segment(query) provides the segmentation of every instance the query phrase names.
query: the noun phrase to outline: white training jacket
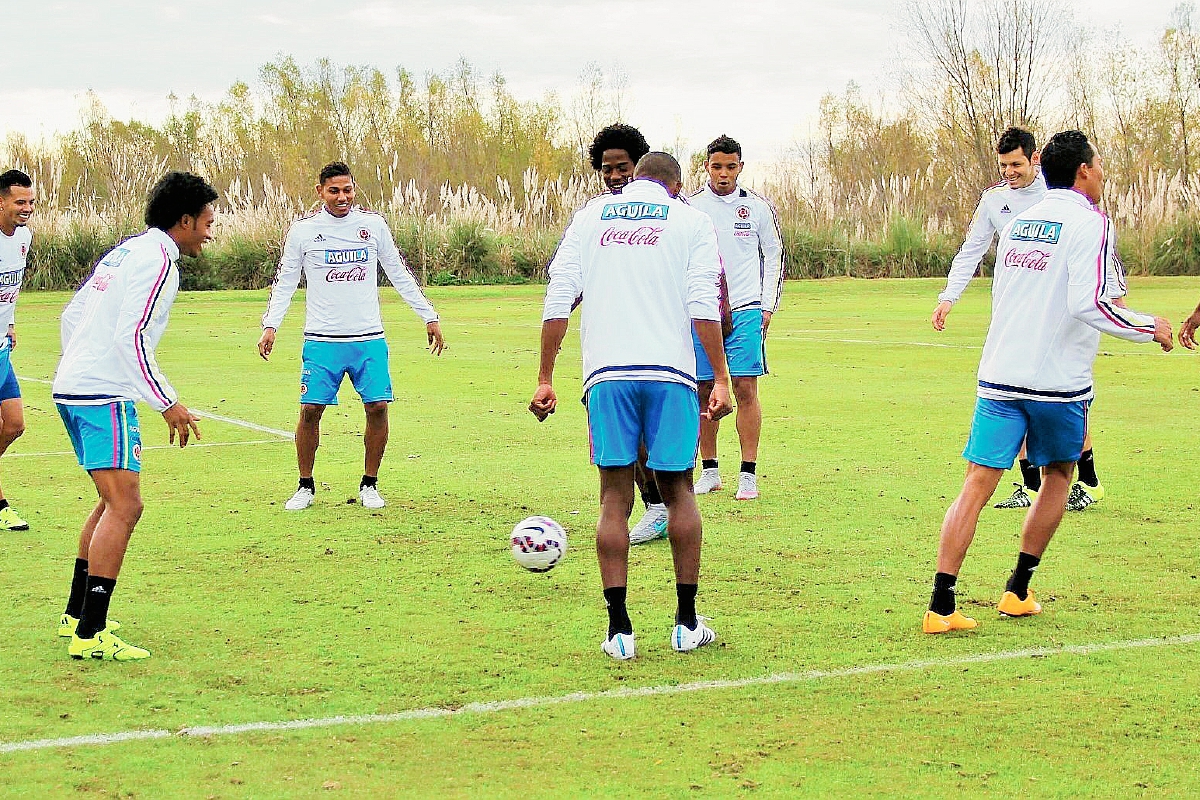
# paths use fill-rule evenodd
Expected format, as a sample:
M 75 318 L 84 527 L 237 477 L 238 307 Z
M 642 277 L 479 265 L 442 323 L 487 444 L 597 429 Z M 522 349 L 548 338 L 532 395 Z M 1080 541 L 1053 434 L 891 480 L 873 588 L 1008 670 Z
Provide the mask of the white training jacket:
M 1012 220 L 1044 198 L 1047 190 L 1044 177 L 1039 170 L 1031 185 L 1013 190 L 1005 180 L 990 187 L 983 192 L 971 221 L 966 238 L 952 262 L 945 289 L 938 297 L 939 302 L 948 301 L 954 304 L 959 300 L 992 244 L 994 236 L 1000 233 Z
M 52 384 L 53 400 L 66 405 L 99 405 L 121 400 L 143 400 L 160 413 L 176 403 L 178 396 L 157 364 L 154 352 L 167 326 L 170 310 L 178 292 L 179 274 L 176 264 L 180 252 L 176 244 L 163 230 L 153 228 L 126 241 L 103 257 L 63 312 L 60 327 L 63 353 Z
M 303 272 L 307 282 L 304 339 L 320 341 L 364 341 L 384 336 L 379 302 L 377 265 L 381 265 L 394 288 L 425 323 L 437 321 L 438 316 L 402 257 L 382 216 L 354 206 L 345 217 L 335 217 L 322 205 L 318 211 L 293 223 L 287 235 L 266 311 L 262 319 L 262 327 L 278 329 L 285 315 Z
M 1102 332 L 1135 342 L 1152 342 L 1155 328 L 1154 317 L 1115 306 L 1110 300 L 1112 224 L 1083 194 L 1071 189 L 1051 189 L 1042 200 L 1014 220 L 1002 231 L 993 286 L 992 316 L 978 372 L 978 395 L 982 398 L 1008 400 L 1021 398 L 1062 403 L 1093 398 L 1092 369 Z
M 778 309 L 784 275 L 782 236 L 778 218 L 773 205 L 764 197 L 739 185 L 729 195 L 719 196 L 707 182 L 704 187 L 689 197 L 688 202 L 708 214 L 715 226 L 729 290 L 729 300 L 733 311 L 758 308 L 773 314 Z
M 649 380 L 675 382 L 696 388 L 695 355 L 691 332 L 693 319 L 719 321 L 718 283 L 721 264 L 714 227 L 708 216 L 669 194 L 661 184 L 645 178 L 631 181 L 619 195 L 601 195 L 576 212 L 549 266 L 550 281 L 545 294 L 543 321 L 569 318 L 575 298 L 583 295 L 581 331 L 584 391 L 605 380 Z
M 0 340 L 0 350 L 8 346 L 8 340 L 5 334 L 9 325 L 15 324 L 15 306 L 21 287 L 32 238 L 32 234 L 28 227 L 18 226 L 11 237 L 0 232 Z

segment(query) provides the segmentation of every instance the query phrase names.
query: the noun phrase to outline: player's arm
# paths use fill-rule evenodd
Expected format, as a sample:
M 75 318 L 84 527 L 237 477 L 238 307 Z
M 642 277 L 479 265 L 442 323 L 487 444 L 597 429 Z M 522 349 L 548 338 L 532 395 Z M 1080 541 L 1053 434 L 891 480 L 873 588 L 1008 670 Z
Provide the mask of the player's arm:
M 986 211 L 984 200 L 981 198 L 971 222 L 967 236 L 952 262 L 945 289 L 938 297 L 938 304 L 933 314 L 931 322 L 935 330 L 942 331 L 945 326 L 945 321 L 954 303 L 958 301 L 971 280 L 991 245 L 996 231 Z
M 163 415 L 169 429 L 169 441 L 173 444 L 178 434 L 180 447 L 185 446 L 192 434 L 200 438 L 196 417 L 183 405 L 156 361 L 155 345 L 150 335 L 150 328 L 156 315 L 161 314 L 160 304 L 165 303 L 163 290 L 176 268 L 164 253 L 159 263 L 131 264 L 127 262 L 122 268 L 128 275 L 114 336 L 115 349 L 128 379 L 146 402 Z
M 1111 242 L 1109 222 L 1098 215 L 1080 224 L 1071 237 L 1062 242 L 1059 246 L 1066 248 L 1066 260 L 1069 278 L 1068 287 L 1068 309 L 1075 318 L 1104 333 L 1135 342 L 1157 341 L 1165 352 L 1173 348 L 1171 325 L 1166 319 L 1145 314 L 1115 305 L 1109 295 L 1109 268 L 1097 268 L 1098 264 L 1107 265 L 1108 251 Z
M 268 359 L 273 349 L 277 330 L 283 319 L 297 290 L 303 267 L 302 237 L 293 226 L 288 232 L 271 290 L 267 309 L 261 320 L 263 331 L 257 345 L 259 354 L 264 360 Z
M 553 374 L 557 356 L 568 328 L 568 320 L 577 298 L 582 297 L 583 283 L 579 238 L 574 223 L 568 228 L 548 267 L 549 279 L 544 302 L 540 349 L 538 383 L 535 393 L 529 405 L 529 410 L 542 422 L 555 411 L 557 400 L 553 387 Z
M 717 245 L 716 231 L 710 219 L 706 217 L 698 222 L 696 232 L 692 238 L 687 273 L 687 303 L 694 330 L 712 366 L 714 375 L 708 406 L 701 410 L 701 417 L 716 420 L 732 412 L 730 381 L 724 350 L 718 289 L 721 273 L 721 261 Z
M 785 273 L 782 231 L 776 210 L 772 204 L 762 198 L 761 203 L 768 219 L 761 220 L 758 227 L 759 247 L 763 265 L 763 290 L 761 301 L 763 316 L 763 329 L 765 334 L 772 316 L 779 306 Z
M 414 275 L 397 246 L 386 223 L 381 223 L 381 231 L 378 238 L 379 260 L 389 280 L 404 300 L 425 323 L 431 354 L 440 355 L 446 345 L 440 328 L 439 317 L 432 304 L 423 293 Z

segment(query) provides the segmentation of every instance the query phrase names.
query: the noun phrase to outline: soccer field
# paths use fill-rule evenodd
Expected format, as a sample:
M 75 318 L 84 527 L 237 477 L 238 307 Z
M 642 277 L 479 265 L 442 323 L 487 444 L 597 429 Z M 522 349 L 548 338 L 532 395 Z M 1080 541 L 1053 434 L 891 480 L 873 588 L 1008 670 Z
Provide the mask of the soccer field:
M 678 655 L 667 642 L 675 604 L 668 543 L 658 541 L 631 551 L 630 605 L 640 656 L 618 664 L 598 650 L 606 622 L 593 546 L 598 492 L 579 395 L 578 317 L 557 364 L 558 413 L 540 426 L 525 409 L 535 385 L 542 286 L 431 288 L 450 349 L 438 360 L 424 352 L 424 328 L 389 288 L 383 292 L 397 402 L 379 488 L 390 504 L 374 513 L 357 506 L 363 409 L 347 382 L 340 407 L 327 411 L 317 463 L 317 505 L 303 513 L 282 510 L 296 483 L 291 431 L 296 422 L 302 302 L 298 297 L 269 364 L 254 350 L 265 291 L 181 295 L 158 358 L 186 405 L 204 414 L 201 447 L 166 448 L 165 424 L 142 405 L 144 511 L 111 606 L 127 640 L 152 650 L 154 658 L 134 664 L 72 662 L 56 635 L 80 524 L 95 501 L 49 397 L 65 294 L 22 294 L 15 361 L 26 403 L 27 433 L 0 462 L 5 493 L 32 529 L 3 533 L 0 578 L 8 608 L 0 670 L 0 795 L 36 797 L 484 796 L 488 797 L 875 796 L 1195 796 L 1200 790 L 1200 664 L 1199 359 L 1106 337 L 1096 366 L 1098 397 L 1091 416 L 1098 470 L 1109 496 L 1085 512 L 1068 514 L 1032 584 L 1047 608 L 1041 617 L 1004 621 L 993 611 L 1016 555 L 1021 511 L 986 510 L 959 582 L 959 605 L 982 623 L 973 634 L 921 635 L 941 517 L 959 487 L 989 298 L 983 281 L 972 286 L 939 335 L 928 324 L 941 280 L 790 282 L 769 336 L 770 376 L 761 381 L 765 417 L 758 503 L 735 503 L 737 452 L 732 417 L 720 432 L 725 491 L 699 498 L 706 530 L 698 608 L 719 635 L 717 645 Z M 508 529 L 528 514 L 549 514 L 567 527 L 571 551 L 545 576 L 519 570 L 508 551 Z M 1129 304 L 1180 321 L 1200 298 L 1200 278 L 1134 279 Z

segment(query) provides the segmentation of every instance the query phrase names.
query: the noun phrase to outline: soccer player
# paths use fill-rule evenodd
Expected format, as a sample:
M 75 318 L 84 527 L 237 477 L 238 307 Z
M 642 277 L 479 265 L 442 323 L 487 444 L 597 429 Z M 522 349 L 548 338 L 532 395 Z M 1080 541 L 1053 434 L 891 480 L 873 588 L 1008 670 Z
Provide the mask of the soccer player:
M 1105 174 L 1100 156 L 1082 132 L 1072 130 L 1054 135 L 1042 151 L 1042 169 L 1049 190 L 1043 200 L 1015 217 L 1001 236 L 993 285 L 992 315 L 978 372 L 978 395 L 971 432 L 963 455 L 969 462 L 962 490 L 948 510 L 942 525 L 931 604 L 923 619 L 923 630 L 929 634 L 974 628 L 978 624 L 955 609 L 956 578 L 976 529 L 978 517 L 1025 440 L 1030 461 L 1043 470 L 1042 488 L 1024 520 L 1017 563 L 997 608 L 1003 616 L 1037 615 L 1042 610 L 1028 584 L 1063 516 L 1074 468 L 1083 447 L 1089 401 L 1093 396 L 1092 369 L 1102 332 L 1136 342 L 1158 342 L 1165 352 L 1173 348 L 1170 322 L 1122 308 L 1109 299 L 1107 259 L 1112 242 L 1112 223 L 1095 207 L 1102 195 Z
M 277 330 L 286 313 L 303 272 L 307 282 L 306 313 L 300 393 L 301 411 L 295 435 L 300 485 L 285 505 L 285 510 L 302 510 L 313 504 L 315 495 L 314 466 L 320 435 L 320 420 L 327 406 L 336 405 L 338 388 L 347 374 L 365 406 L 364 471 L 358 491 L 362 507 L 375 510 L 387 505 L 377 489 L 378 474 L 389 435 L 388 407 L 393 395 L 378 294 L 377 265 L 381 265 L 395 289 L 426 324 L 427 340 L 433 355 L 440 355 L 445 346 L 438 317 L 400 253 L 382 216 L 354 205 L 355 185 L 348 165 L 335 161 L 322 168 L 316 190 L 322 207 L 294 223 L 289 230 L 268 305 L 262 320 L 263 331 L 257 349 L 265 361 L 273 350 Z
M 752 500 L 758 497 L 756 468 L 763 415 L 758 394 L 758 377 L 767 373 L 765 340 L 772 317 L 778 307 L 784 275 L 782 237 L 774 207 L 766 198 L 739 185 L 738 177 L 743 168 L 741 145 L 723 134 L 708 145 L 704 167 L 709 179 L 704 187 L 688 199 L 691 204 L 706 213 L 714 221 L 728 286 L 733 322 L 732 332 L 723 340 L 737 408 L 736 425 L 742 458 L 736 500 Z M 694 490 L 698 495 L 722 489 L 717 456 L 718 420 L 706 419 L 701 421 L 700 448 L 703 470 Z M 695 344 L 700 403 L 705 404 L 714 375 L 698 339 Z
M 11 360 L 11 352 L 16 348 L 15 307 L 20 290 L 32 237 L 27 224 L 34 210 L 35 198 L 31 178 L 23 172 L 13 169 L 0 174 L 0 333 L 0 417 L 0 457 L 24 431 L 24 416 L 20 390 Z M 29 524 L 16 513 L 0 490 L 0 530 L 28 530 Z
M 529 409 L 541 422 L 554 412 L 557 400 L 552 383 L 556 357 L 564 337 L 574 299 L 585 294 L 581 330 L 584 388 L 593 461 L 599 470 L 601 511 L 597 526 L 597 552 L 610 623 L 601 650 L 617 660 L 635 657 L 636 642 L 626 605 L 629 537 L 628 523 L 634 499 L 633 471 L 641 444 L 647 448 L 649 465 L 668 508 L 668 529 L 676 574 L 678 605 L 670 642 L 676 651 L 688 651 L 713 642 L 717 636 L 695 612 L 703 525 L 690 482 L 701 416 L 718 418 L 732 410 L 722 348 L 717 290 L 720 261 L 712 221 L 675 197 L 683 183 L 678 162 L 666 153 L 651 153 L 640 159 L 633 179 L 618 197 L 600 196 L 576 213 L 552 261 L 544 306 L 538 385 Z M 714 389 L 702 414 L 696 391 L 691 329 L 696 329 L 715 371 Z
M 636 128 L 627 124 L 617 123 L 606 127 L 597 133 L 588 149 L 588 155 L 591 166 L 600 176 L 609 194 L 618 194 L 632 180 L 636 164 L 650 149 L 642 133 Z M 638 545 L 666 536 L 667 509 L 652 475 L 645 467 L 645 453 L 643 448 L 634 469 L 634 477 L 646 510 L 640 520 L 630 531 L 630 545 Z
M 126 661 L 148 658 L 151 652 L 124 642 L 114 631 L 120 626 L 106 616 L 129 540 L 143 510 L 140 488 L 141 435 L 134 401 L 142 400 L 161 413 L 168 426 L 169 441 L 185 447 L 191 435 L 200 436 L 196 417 L 183 405 L 155 360 L 155 350 L 167 326 L 170 310 L 179 289 L 179 255 L 197 256 L 210 237 L 217 194 L 205 180 L 190 173 L 172 172 L 164 176 L 150 191 L 145 214 L 148 229 L 105 255 L 61 315 L 62 356 L 53 381 L 53 396 L 80 465 L 90 474 L 100 500 L 83 525 L 68 601 L 60 621 L 59 636 L 70 637 L 68 652 L 71 658 Z
M 1013 126 L 1007 129 L 998 140 L 996 147 L 998 166 L 1002 180 L 984 191 L 972 219 L 967 237 L 952 262 L 945 290 L 940 294 L 931 321 L 935 331 L 944 330 L 947 317 L 977 271 L 993 240 L 1011 220 L 1044 198 L 1047 186 L 1039 168 L 1040 157 L 1034 135 L 1025 129 Z M 1096 474 L 1090 432 L 1078 464 L 1080 480 L 1072 487 L 1067 506 L 1069 510 L 1081 510 L 1103 498 L 1104 491 Z M 1014 484 L 1014 491 L 1010 497 L 996 504 L 996 508 L 1026 508 L 1031 505 L 1041 485 L 1040 470 L 1031 464 L 1023 446 L 1018 456 L 1022 481 Z M 1125 287 L 1123 271 L 1114 245 L 1112 252 L 1113 279 L 1109 283 L 1113 299 L 1125 296 Z

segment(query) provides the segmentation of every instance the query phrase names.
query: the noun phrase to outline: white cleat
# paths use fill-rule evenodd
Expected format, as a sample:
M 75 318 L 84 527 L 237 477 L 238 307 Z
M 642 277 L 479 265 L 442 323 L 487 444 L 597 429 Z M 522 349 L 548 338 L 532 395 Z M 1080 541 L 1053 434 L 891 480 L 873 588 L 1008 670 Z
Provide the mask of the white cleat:
M 721 490 L 723 488 L 718 468 L 707 468 L 702 470 L 701 477 L 696 482 L 694 486 L 694 493 L 698 495 Z
M 603 652 L 617 660 L 628 660 L 634 658 L 636 654 L 636 643 L 634 634 L 617 633 L 602 642 L 601 648 Z
M 752 473 L 740 472 L 739 478 L 738 490 L 735 496 L 735 500 L 753 500 L 759 498 L 759 493 L 757 487 L 756 474 Z
M 675 625 L 671 635 L 671 641 L 673 649 L 678 652 L 687 652 L 709 644 L 715 641 L 717 637 L 714 631 L 705 624 L 707 618 L 697 615 L 697 627 L 692 630 L 681 624 Z
M 637 545 L 649 542 L 667 536 L 667 508 L 665 504 L 652 504 L 647 507 L 646 512 L 630 532 L 629 537 L 629 545 Z
M 300 487 L 290 499 L 285 502 L 285 510 L 293 511 L 306 509 L 312 505 L 314 501 L 314 491 L 306 487 Z
M 359 493 L 360 502 L 363 507 L 369 509 L 379 509 L 385 507 L 386 503 L 375 486 L 361 486 Z

